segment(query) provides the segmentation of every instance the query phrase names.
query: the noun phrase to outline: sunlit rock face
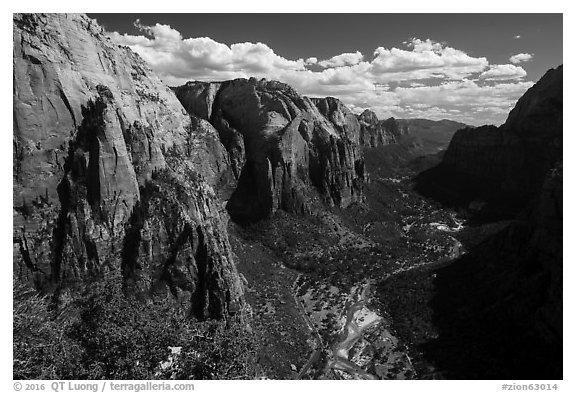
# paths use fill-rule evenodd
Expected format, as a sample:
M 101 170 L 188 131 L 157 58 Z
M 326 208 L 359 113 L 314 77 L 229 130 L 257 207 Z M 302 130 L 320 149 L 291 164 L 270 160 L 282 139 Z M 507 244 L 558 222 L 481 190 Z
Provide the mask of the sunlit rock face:
M 367 109 L 357 116 L 357 117 L 361 127 L 360 130 L 360 143 L 365 147 L 372 148 L 398 143 L 400 137 L 409 134 L 409 126 L 407 122 L 402 120 L 398 120 L 391 118 L 384 120 L 379 120 L 377 116 L 373 111 Z
M 359 147 L 359 124 L 356 118 L 344 105 L 334 98 L 312 99 L 301 96 L 288 85 L 275 81 L 257 80 L 253 78 L 235 80 L 219 83 L 189 82 L 185 85 L 175 88 L 176 95 L 191 114 L 208 120 L 218 131 L 221 140 L 227 151 L 238 185 L 227 204 L 227 208 L 233 219 L 240 222 L 255 221 L 269 216 L 279 208 L 290 212 L 305 213 L 311 210 L 311 200 L 319 197 L 330 205 L 344 207 L 363 199 L 364 165 L 363 156 Z
M 233 178 L 229 159 L 215 129 L 206 121 L 189 116 L 171 90 L 160 81 L 137 54 L 110 41 L 96 22 L 83 15 L 57 14 L 15 14 L 13 27 L 14 105 L 13 143 L 14 256 L 14 272 L 33 281 L 42 289 L 66 288 L 109 270 L 122 269 L 125 279 L 142 290 L 155 289 L 172 292 L 200 317 L 219 317 L 242 306 L 242 292 L 220 210 L 221 205 L 213 189 Z

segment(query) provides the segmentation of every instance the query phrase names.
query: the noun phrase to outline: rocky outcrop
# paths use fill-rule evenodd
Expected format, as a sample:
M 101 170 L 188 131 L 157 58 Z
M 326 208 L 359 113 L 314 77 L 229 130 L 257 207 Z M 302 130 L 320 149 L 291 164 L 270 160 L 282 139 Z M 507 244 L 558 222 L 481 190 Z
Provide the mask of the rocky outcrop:
M 420 175 L 418 185 L 421 190 L 446 202 L 465 206 L 479 222 L 513 218 L 511 224 L 474 247 L 454 264 L 435 271 L 436 298 L 432 303 L 436 320 L 441 330 L 437 354 L 444 353 L 446 344 L 450 343 L 460 352 L 462 347 L 483 348 L 482 352 L 460 357 L 463 370 L 471 365 L 492 364 L 489 376 L 508 379 L 510 371 L 517 378 L 531 378 L 535 375 L 548 379 L 562 379 L 562 279 L 563 275 L 562 118 L 562 66 L 547 72 L 544 77 L 523 95 L 502 127 L 487 126 L 460 130 L 454 136 L 441 165 Z M 443 362 L 450 363 L 448 354 L 437 357 Z
M 521 136 L 526 139 L 534 139 L 540 141 L 550 138 L 554 138 L 561 137 L 563 124 L 562 120 L 563 106 L 563 65 L 550 70 L 533 86 L 520 98 L 513 109 L 509 114 L 503 128 Z
M 344 105 L 334 98 L 312 100 L 301 96 L 288 85 L 275 81 L 257 80 L 253 78 L 216 83 L 190 82 L 175 89 L 176 95 L 191 114 L 209 121 L 218 131 L 220 138 L 228 153 L 238 184 L 227 204 L 227 208 L 233 219 L 239 222 L 255 221 L 269 216 L 278 209 L 294 212 L 310 212 L 311 202 L 319 195 L 330 205 L 345 207 L 354 202 L 361 201 L 364 178 L 364 165 L 362 153 L 359 149 L 359 125 L 355 117 Z
M 113 44 L 95 22 L 83 15 L 49 14 L 14 14 L 14 131 L 13 138 L 15 271 L 23 278 L 32 279 L 40 289 L 64 289 L 111 269 L 122 269 L 125 279 L 144 291 L 168 289 L 178 296 L 198 317 L 220 317 L 239 308 L 242 302 L 242 290 L 225 230 L 225 223 L 213 188 L 228 182 L 232 175 L 228 154 L 220 142 L 216 131 L 207 121 L 189 116 L 171 91 L 151 71 L 143 60 L 129 49 Z
M 385 120 L 382 120 L 382 123 L 387 130 L 388 130 L 390 134 L 394 135 L 397 139 L 403 136 L 410 135 L 410 123 L 406 121 L 401 119 L 396 119 L 391 117 Z
M 374 112 L 367 109 L 359 115 L 357 117 L 361 126 L 360 135 L 360 142 L 362 146 L 372 148 L 391 144 L 398 143 L 400 137 L 409 134 L 409 125 L 404 121 L 391 118 L 384 120 L 379 120 Z
M 310 98 L 320 112 L 332 125 L 339 135 L 345 137 L 355 145 L 358 145 L 360 140 L 360 125 L 355 115 L 339 100 L 333 97 L 328 97 L 324 98 Z
M 440 166 L 420 175 L 419 186 L 422 192 L 447 201 L 451 200 L 466 205 L 474 201 L 490 202 L 506 199 L 518 208 L 524 206 L 531 197 L 538 193 L 546 174 L 562 157 L 562 109 L 563 103 L 562 90 L 562 66 L 547 72 L 542 79 L 527 91 L 512 110 L 505 124 L 500 127 L 486 126 L 459 130 L 454 136 Z

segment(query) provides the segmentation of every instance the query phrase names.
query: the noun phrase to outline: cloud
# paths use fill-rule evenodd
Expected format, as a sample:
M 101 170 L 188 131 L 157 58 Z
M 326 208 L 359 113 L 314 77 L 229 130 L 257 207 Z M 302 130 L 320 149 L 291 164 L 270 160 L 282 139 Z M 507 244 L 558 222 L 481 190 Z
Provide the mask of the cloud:
M 481 85 L 474 81 L 467 80 L 463 81 L 449 81 L 437 86 L 425 86 L 413 88 L 397 88 L 392 93 L 396 101 L 390 101 L 385 105 L 377 105 L 372 108 L 380 118 L 390 116 L 398 118 L 426 118 L 434 120 L 449 119 L 473 125 L 478 125 L 490 123 L 499 124 L 503 122 L 518 99 L 528 88 L 532 86 L 534 82 L 504 83 L 493 86 L 487 85 Z
M 518 64 L 518 63 L 530 61 L 534 56 L 533 54 L 524 53 L 520 53 L 510 57 L 509 61 L 514 64 Z
M 305 63 L 308 65 L 312 65 L 318 63 L 318 61 L 317 57 L 310 57 L 306 59 Z
M 350 66 L 358 64 L 363 60 L 363 56 L 361 52 L 357 51 L 354 53 L 344 53 L 333 57 L 329 59 L 318 62 L 319 65 L 325 68 L 333 68 L 337 67 Z
M 503 108 L 508 108 L 514 105 L 516 101 L 527 89 L 533 85 L 533 82 L 508 83 L 504 83 L 493 86 L 487 85 L 482 86 L 475 82 L 468 80 L 462 81 L 451 81 L 438 86 L 430 86 L 411 88 L 400 88 L 396 89 L 396 94 L 400 99 L 400 103 L 421 104 L 425 104 L 429 106 L 443 106 L 447 108 L 463 108 L 471 106 L 486 108 L 490 107 Z
M 376 75 L 380 75 L 401 79 L 420 79 L 444 77 L 452 79 L 458 79 L 481 71 L 489 65 L 485 57 L 474 58 L 462 51 L 430 40 L 422 40 L 414 38 L 406 44 L 413 50 L 405 50 L 396 48 L 388 49 L 379 46 L 374 53 L 375 58 L 371 63 L 373 67 L 372 72 Z
M 520 39 L 521 37 L 521 35 L 516 35 L 512 38 L 516 39 Z
M 135 24 L 143 32 L 151 36 L 151 38 L 143 36 L 121 35 L 116 32 L 110 33 L 110 37 L 117 43 L 128 46 L 143 57 L 157 73 L 169 83 L 178 82 L 194 79 L 227 79 L 260 74 L 274 73 L 285 70 L 304 70 L 305 63 L 303 59 L 291 60 L 281 57 L 265 44 L 260 42 L 256 43 L 247 42 L 228 45 L 220 43 L 208 37 L 200 37 L 183 39 L 180 33 L 168 25 L 158 24 L 151 26 L 141 26 L 137 20 Z
M 532 82 L 521 82 L 527 73 L 521 67 L 511 64 L 491 66 L 486 58 L 471 56 L 464 51 L 434 40 L 413 38 L 405 42 L 401 48 L 381 46 L 375 49 L 372 58 L 368 59 L 360 51 L 337 54 L 323 61 L 313 56 L 303 59 L 289 59 L 278 54 L 263 42 L 245 42 L 228 45 L 206 37 L 186 38 L 177 30 L 168 25 L 160 24 L 145 26 L 136 20 L 135 25 L 142 35 L 131 35 L 114 32 L 108 34 L 117 44 L 126 45 L 143 57 L 167 85 L 176 86 L 191 80 L 223 80 L 245 77 L 276 79 L 291 85 L 302 94 L 315 97 L 332 96 L 338 97 L 355 111 L 371 108 L 380 118 L 395 117 L 411 117 L 448 118 L 472 124 L 500 123 L 504 121 L 508 110 Z
M 491 65 L 488 70 L 483 72 L 479 75 L 479 79 L 484 80 L 490 81 L 501 80 L 507 80 L 520 79 L 526 76 L 526 71 L 522 67 L 509 64 L 503 65 Z

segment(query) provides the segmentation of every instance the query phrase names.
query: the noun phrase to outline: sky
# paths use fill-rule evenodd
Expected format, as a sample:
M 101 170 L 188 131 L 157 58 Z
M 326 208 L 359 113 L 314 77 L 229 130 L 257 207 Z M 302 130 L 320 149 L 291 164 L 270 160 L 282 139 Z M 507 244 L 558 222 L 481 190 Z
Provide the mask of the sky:
M 379 117 L 449 119 L 473 125 L 502 124 L 518 98 L 548 70 L 562 64 L 562 14 L 88 14 L 101 24 L 115 42 L 128 46 L 141 55 L 164 82 L 171 86 L 181 85 L 190 80 L 215 81 L 246 77 L 273 79 L 290 84 L 301 94 L 313 97 L 335 96 L 356 112 L 371 108 Z

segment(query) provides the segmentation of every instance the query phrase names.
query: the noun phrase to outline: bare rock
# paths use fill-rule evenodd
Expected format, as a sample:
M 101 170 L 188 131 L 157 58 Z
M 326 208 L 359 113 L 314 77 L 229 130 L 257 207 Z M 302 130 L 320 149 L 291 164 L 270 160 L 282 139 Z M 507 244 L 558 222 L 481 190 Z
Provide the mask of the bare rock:
M 15 270 L 22 278 L 33 280 L 40 289 L 66 288 L 110 269 L 122 269 L 125 279 L 134 281 L 142 290 L 164 286 L 183 299 L 187 298 L 186 306 L 202 317 L 219 317 L 242 304 L 242 290 L 229 246 L 221 206 L 212 188 L 227 182 L 232 174 L 229 159 L 213 127 L 206 121 L 190 118 L 171 90 L 154 75 L 143 60 L 129 49 L 113 44 L 96 22 L 83 15 L 57 14 L 14 14 L 14 214 Z M 157 236 L 155 246 L 162 250 L 148 258 L 131 265 L 132 254 L 126 251 L 142 248 L 142 238 L 153 236 Z M 161 209 L 143 209 L 143 199 L 149 200 L 149 188 L 162 188 Z M 180 218 L 161 227 L 166 209 Z M 171 180 L 158 185 L 159 173 Z M 175 245 L 178 238 L 190 246 Z M 141 223 L 138 217 L 147 216 Z
M 446 201 L 452 200 L 467 205 L 471 200 L 496 201 L 509 200 L 509 208 L 521 209 L 540 189 L 546 175 L 562 158 L 562 121 L 563 91 L 562 84 L 563 76 L 562 65 L 557 68 L 550 70 L 520 98 L 505 124 L 499 127 L 489 126 L 461 129 L 455 133 L 440 166 L 422 174 L 419 178 L 419 189 L 423 192 Z
M 363 146 L 372 148 L 386 145 L 396 143 L 396 135 L 391 132 L 382 121 L 379 120 L 374 112 L 367 109 L 358 116 L 358 119 L 361 126 L 360 138 L 360 142 Z
M 177 96 L 190 113 L 210 121 L 218 131 L 222 143 L 227 149 L 233 170 L 238 180 L 238 185 L 226 207 L 235 221 L 254 221 L 268 216 L 280 208 L 292 212 L 304 213 L 310 210 L 309 202 L 317 192 L 328 204 L 345 207 L 354 202 L 362 200 L 362 184 L 364 180 L 364 167 L 362 154 L 359 148 L 359 125 L 354 115 L 336 99 L 313 100 L 301 96 L 288 85 L 274 81 L 258 80 L 251 78 L 211 84 L 199 82 L 190 82 L 175 89 Z

